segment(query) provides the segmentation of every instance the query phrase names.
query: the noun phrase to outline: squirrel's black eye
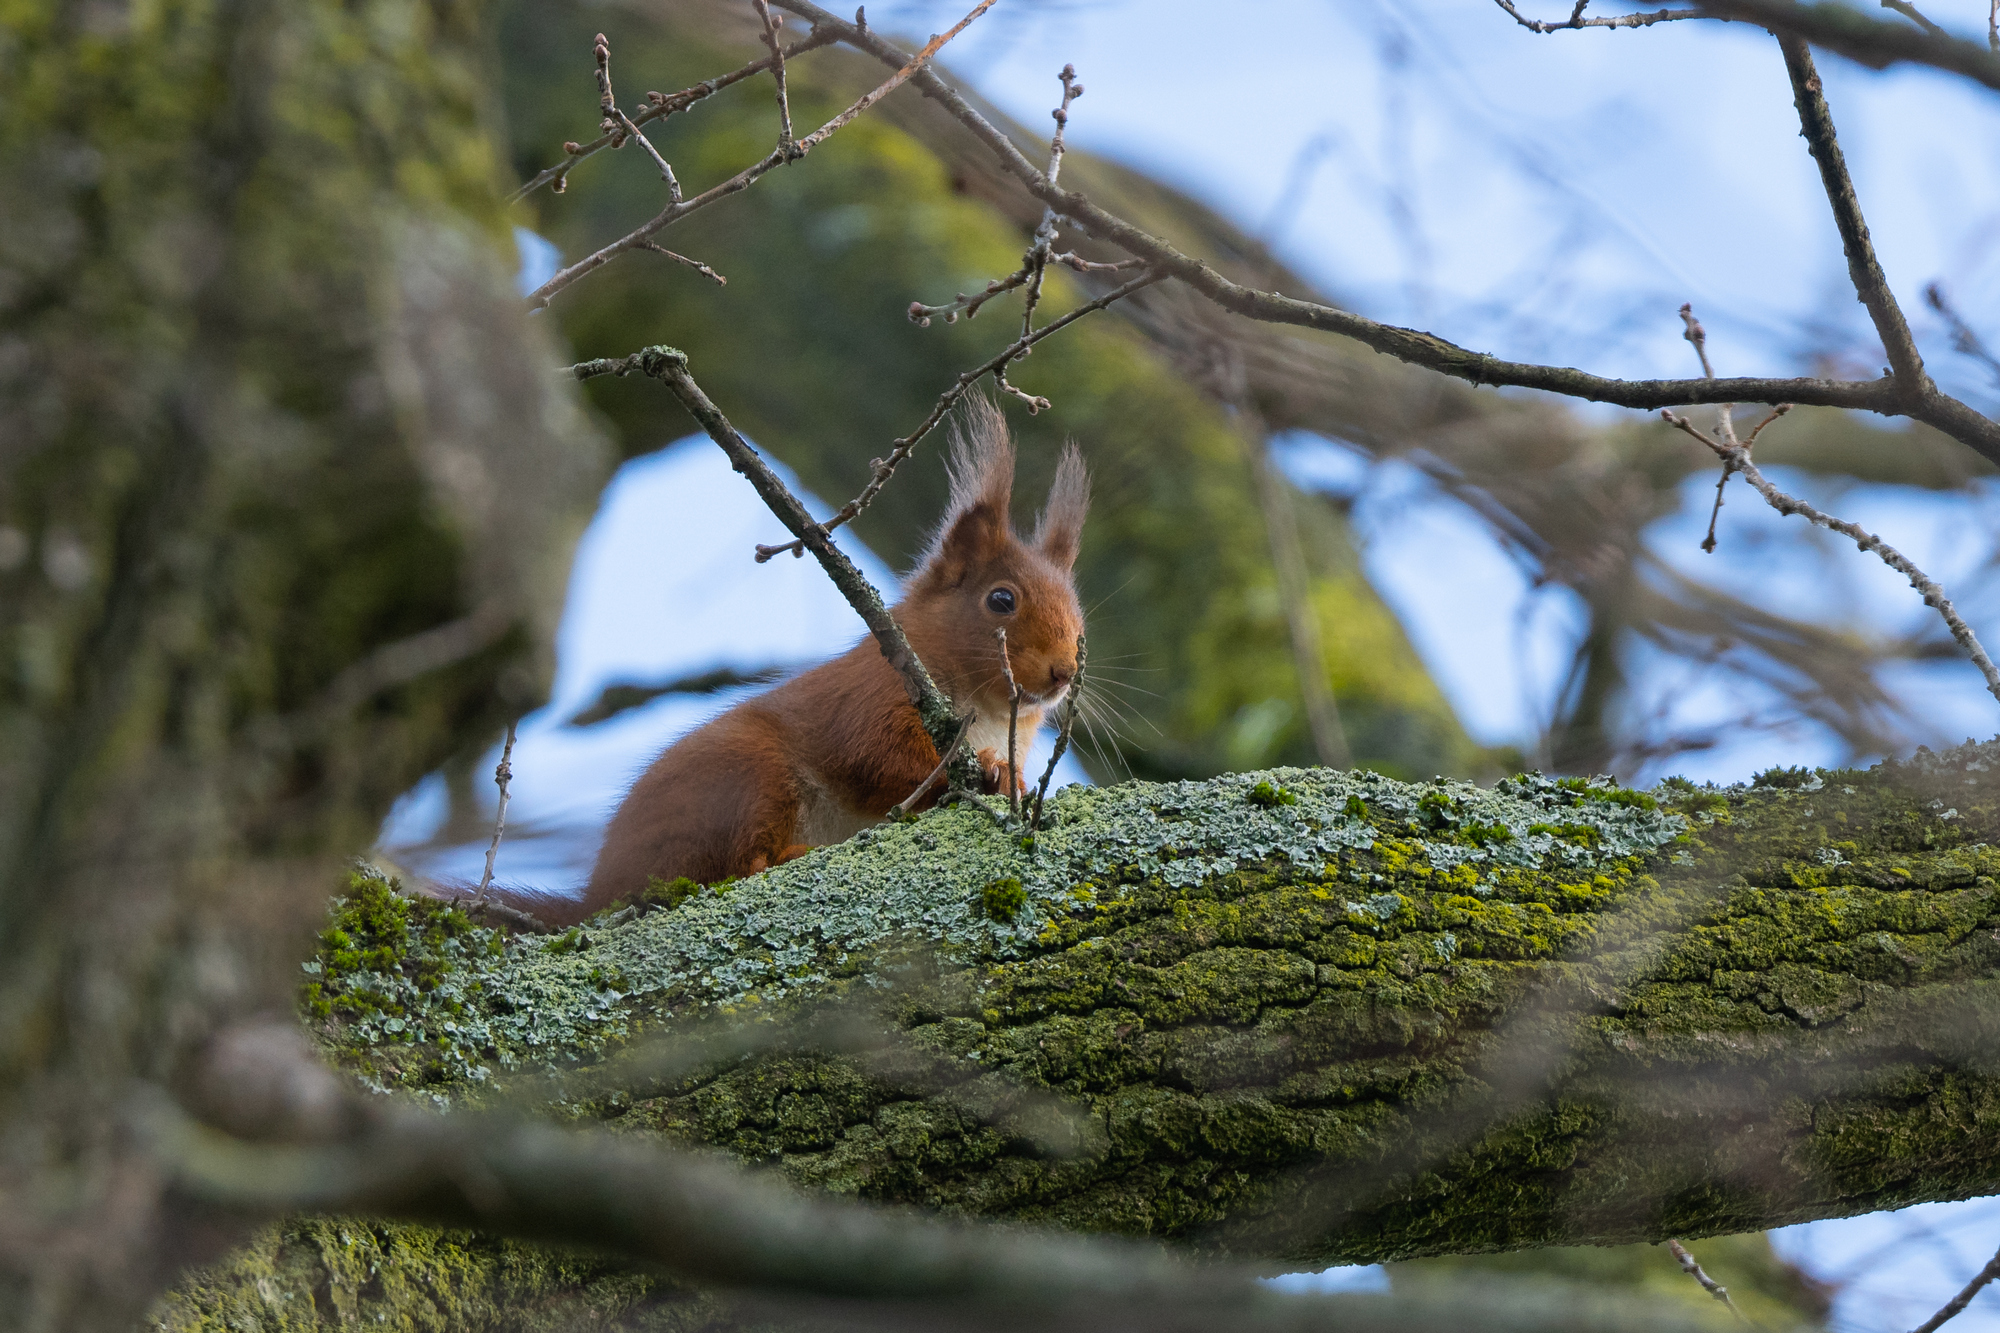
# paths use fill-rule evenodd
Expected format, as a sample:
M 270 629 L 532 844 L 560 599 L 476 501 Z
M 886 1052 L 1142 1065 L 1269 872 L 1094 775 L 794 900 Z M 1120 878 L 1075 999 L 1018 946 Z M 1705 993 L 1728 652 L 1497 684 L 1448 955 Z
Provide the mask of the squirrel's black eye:
M 989 593 L 986 599 L 988 609 L 998 614 L 1012 614 L 1016 607 L 1016 600 L 1013 592 L 1005 588 L 996 588 Z

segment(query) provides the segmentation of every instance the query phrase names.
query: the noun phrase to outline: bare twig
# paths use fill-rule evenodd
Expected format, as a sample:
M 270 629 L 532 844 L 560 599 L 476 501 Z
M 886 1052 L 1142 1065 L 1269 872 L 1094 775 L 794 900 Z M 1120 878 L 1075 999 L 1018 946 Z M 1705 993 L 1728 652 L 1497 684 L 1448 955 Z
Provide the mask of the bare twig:
M 1877 260 L 1807 42 L 1798 36 L 1781 34 L 1778 39 L 1792 86 L 1804 137 L 1818 166 L 1848 262 L 1851 284 L 1867 309 L 1887 353 L 1899 395 L 1914 402 L 1928 392 L 1935 393 L 1908 326 Z
M 1880 0 L 1880 7 L 1898 12 L 1909 18 L 1931 35 L 1945 36 L 1945 30 L 1922 14 L 1909 0 Z
M 654 162 L 669 190 L 670 198 L 678 203 L 683 197 L 682 189 L 670 165 L 633 121 L 622 110 L 617 112 L 617 120 L 629 135 L 638 142 Z
M 1714 379 L 1713 367 L 1706 350 L 1705 330 L 1692 311 L 1691 303 L 1684 303 L 1679 312 L 1684 324 L 1684 339 L 1694 347 L 1706 378 Z M 1716 529 L 1727 483 L 1736 470 L 1726 459 L 1718 481 L 1707 532 L 1701 545 L 1703 552 L 1713 553 L 1717 544 Z M 1719 437 L 1733 448 L 1737 443 L 1733 422 L 1733 404 L 1721 404 L 1718 417 Z
M 939 398 L 926 418 L 908 435 L 894 441 L 888 457 L 871 460 L 872 477 L 866 487 L 828 520 L 824 527 L 830 532 L 853 519 L 870 505 L 904 459 L 981 377 L 994 372 L 999 379 L 1006 365 L 1020 356 L 1023 350 L 1073 323 L 1161 279 L 1161 275 L 1148 270 L 1117 288 L 1073 310 L 1012 343 L 989 361 L 960 375 Z M 758 545 L 755 556 L 760 563 L 786 552 L 798 554 L 802 548 L 798 541 L 772 546 Z M 1024 397 L 1017 388 L 1003 382 L 1003 389 Z M 1047 406 L 1047 399 L 1038 399 L 1040 406 Z
M 1746 480 L 1777 511 L 1787 516 L 1796 515 L 1853 539 L 1861 550 L 1875 553 L 1883 562 L 1904 575 L 1927 604 L 1937 609 L 1953 636 L 1971 657 L 1996 699 L 2000 699 L 2000 673 L 1940 585 L 1894 548 L 1855 524 L 1829 516 L 1807 502 L 1781 492 L 1761 474 L 1741 444 L 1733 450 L 1671 411 L 1663 408 L 1662 418 L 1701 442 L 1743 474 Z
M 496 816 L 493 834 L 486 856 L 481 882 L 475 898 L 475 910 L 482 910 L 486 905 L 493 878 L 497 853 L 504 833 L 512 773 L 510 761 L 517 734 L 517 720 L 509 720 L 502 753 L 494 773 L 498 794 Z
M 1917 1328 L 1912 1333 L 1932 1333 L 1964 1310 L 1981 1289 L 2000 1277 L 2000 1251 L 1994 1256 L 1956 1296 Z
M 1747 1321 L 1730 1296 L 1726 1287 L 1712 1279 L 1679 1241 L 1669 1239 L 1668 1244 L 1670 1251 L 1683 1270 L 1714 1298 L 1726 1306 L 1738 1319 Z
M 937 765 L 909 796 L 890 810 L 884 818 L 885 822 L 895 822 L 907 816 L 916 804 L 946 773 L 949 766 L 960 750 L 969 731 L 974 714 L 966 714 L 951 744 Z
M 771 53 L 773 74 L 776 87 L 776 98 L 780 113 L 779 151 L 789 157 L 799 155 L 793 143 L 793 129 L 788 97 L 784 57 L 779 38 L 783 22 L 773 16 L 767 0 L 751 0 L 760 20 L 761 34 Z
M 1040 300 L 1060 216 L 1053 207 L 1046 207 L 1023 264 L 1026 280 L 1021 336 L 1025 338 L 1032 333 L 1034 312 Z M 1061 104 L 1051 113 L 1056 125 L 1052 138 L 1045 178 L 1052 188 L 1057 184 L 1065 148 L 1065 135 L 1070 104 L 1084 93 L 1083 85 L 1076 83 L 1074 65 L 1066 64 L 1058 75 L 1063 91 Z
M 647 242 L 657 232 L 688 215 L 747 188 L 776 167 L 797 160 L 922 69 L 934 54 L 997 1 L 983 0 L 953 28 L 936 37 L 892 76 L 804 139 L 778 149 L 691 199 L 676 199 L 646 223 L 572 265 L 558 271 L 526 298 L 530 309 L 546 308 L 553 297 L 600 267 Z M 843 23 L 840 28 L 856 34 L 866 31 Z
M 631 118 L 635 127 L 684 111 L 717 92 L 762 72 L 773 65 L 772 58 L 766 57 L 727 74 L 710 79 L 673 94 L 647 93 L 648 105 Z M 565 160 L 538 173 L 509 196 L 507 202 L 515 202 L 545 185 L 551 185 L 556 193 L 563 193 L 568 174 L 578 163 L 604 149 L 614 147 L 615 134 L 608 132 L 588 144 L 567 145 Z M 837 33 L 816 31 L 783 51 L 783 58 L 789 59 L 838 41 Z
M 1029 830 L 1032 834 L 1041 828 L 1044 802 L 1053 773 L 1069 746 L 1084 680 L 1086 661 L 1086 637 L 1079 634 L 1077 642 L 1077 666 L 1059 713 L 1057 738 L 1035 794 Z
M 1712 17 L 1698 10 L 1672 10 L 1664 8 L 1655 11 L 1634 13 L 1609 17 L 1582 17 L 1590 0 L 1577 0 L 1568 19 L 1558 22 L 1530 19 L 1521 14 L 1511 0 L 1496 0 L 1497 4 L 1521 26 L 1541 35 L 1562 30 L 1596 27 L 1613 29 L 1646 27 L 1661 22 Z
M 1947 322 L 1952 334 L 1954 350 L 1979 362 L 1994 376 L 1996 385 L 2000 385 L 2000 357 L 1996 357 L 1950 303 L 1940 284 L 1933 282 L 1927 286 L 1925 293 L 1927 303 Z M 2000 13 L 2000 0 L 1993 0 L 1997 13 Z
M 893 76 L 871 91 L 799 143 L 799 156 L 803 155 L 905 82 L 922 68 L 948 43 L 993 5 L 997 0 L 980 0 L 980 2 L 946 33 L 936 35 Z
M 1098 206 L 1079 192 L 1047 184 L 1043 169 L 1026 159 L 1016 144 L 931 70 L 922 70 L 911 80 L 989 148 L 1002 167 L 1034 196 L 1102 240 L 1148 262 L 1149 272 L 1180 280 L 1223 309 L 1267 323 L 1315 328 L 1351 337 L 1376 350 L 1475 384 L 1510 385 L 1640 409 L 1732 402 L 1833 406 L 1908 416 L 1930 425 L 2000 463 L 2000 425 L 1964 403 L 1932 388 L 1912 396 L 1897 380 L 1840 381 L 1814 377 L 1671 380 L 1618 380 L 1564 367 L 1507 361 L 1464 348 L 1427 333 L 1382 324 L 1339 308 L 1237 284 L 1209 265 Z M 771 0 L 887 64 L 900 64 L 904 54 L 872 32 L 848 23 L 809 0 Z M 1704 8 L 1726 5 L 1762 8 L 1779 0 L 1704 0 Z M 2000 57 L 1978 56 L 1994 69 L 1994 86 L 2000 87 Z M 1900 25 L 1898 30 L 1920 42 L 1934 40 Z M 1786 13 L 1804 8 L 1782 0 Z
M 1017 778 L 1019 707 L 1023 692 L 1012 671 L 1006 639 L 1005 627 L 994 630 L 1003 677 L 1008 687 L 1010 706 L 1007 759 L 1008 771 L 1006 780 L 1009 815 L 1018 819 L 1021 813 L 1020 784 Z
M 699 261 L 670 250 L 653 242 L 648 241 L 643 244 L 642 248 L 662 255 L 676 262 L 694 269 L 710 279 L 718 285 L 727 285 L 727 279 L 708 265 Z

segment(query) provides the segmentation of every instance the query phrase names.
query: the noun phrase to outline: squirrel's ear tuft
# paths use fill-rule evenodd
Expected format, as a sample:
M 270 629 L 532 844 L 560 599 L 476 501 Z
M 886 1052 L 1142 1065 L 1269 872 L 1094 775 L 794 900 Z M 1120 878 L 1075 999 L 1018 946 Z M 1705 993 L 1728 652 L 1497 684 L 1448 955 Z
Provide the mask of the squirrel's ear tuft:
M 1000 553 L 1012 538 L 1010 511 L 1015 452 L 1003 415 L 987 398 L 970 394 L 952 425 L 949 465 L 950 503 L 918 573 L 939 575 L 947 585 L 957 584 L 972 566 Z
M 1078 447 L 1072 440 L 1063 452 L 1046 505 L 1038 521 L 1032 541 L 1048 559 L 1066 568 L 1073 567 L 1079 550 L 1082 527 L 1090 499 L 1090 480 Z

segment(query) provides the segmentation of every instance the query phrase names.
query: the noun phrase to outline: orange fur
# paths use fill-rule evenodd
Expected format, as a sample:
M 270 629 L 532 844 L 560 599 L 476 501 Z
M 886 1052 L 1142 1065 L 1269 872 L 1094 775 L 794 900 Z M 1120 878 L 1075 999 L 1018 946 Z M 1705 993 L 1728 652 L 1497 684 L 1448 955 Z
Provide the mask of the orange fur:
M 840 656 L 724 713 L 670 746 L 636 782 L 614 817 L 585 893 L 574 901 L 539 900 L 529 908 L 557 925 L 577 921 L 619 900 L 636 901 L 651 879 L 685 876 L 704 884 L 777 865 L 883 818 L 934 770 L 939 757 L 902 685 L 871 637 Z M 998 742 L 977 747 L 990 792 L 1021 783 L 1006 765 L 1007 694 L 994 629 L 1006 627 L 1011 668 L 1025 692 L 1019 723 L 1021 749 L 1073 678 L 1082 619 L 1071 576 L 1088 496 L 1088 477 L 1073 445 L 1066 452 L 1032 539 L 1017 537 L 1009 518 L 1014 454 L 1001 414 L 985 400 L 974 400 L 954 438 L 951 505 L 894 613 L 920 658 L 960 712 L 971 709 L 982 740 L 998 732 Z M 1015 595 L 1012 614 L 997 613 L 987 602 L 996 587 Z

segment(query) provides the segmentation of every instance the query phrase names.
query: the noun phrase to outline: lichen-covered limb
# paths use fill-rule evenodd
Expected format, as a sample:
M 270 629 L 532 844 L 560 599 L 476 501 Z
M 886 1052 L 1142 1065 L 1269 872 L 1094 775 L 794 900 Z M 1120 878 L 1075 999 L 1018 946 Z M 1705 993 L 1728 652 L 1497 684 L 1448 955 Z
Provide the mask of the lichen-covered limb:
M 2000 1189 L 2000 1083 L 1992 1067 L 2000 914 L 1999 742 L 1875 770 L 1778 775 L 1759 787 L 1630 793 L 1603 783 L 1522 778 L 1490 791 L 1312 770 L 1059 793 L 1031 850 L 970 812 L 937 812 L 610 928 L 507 942 L 364 885 L 321 954 L 309 1001 L 324 1039 L 366 1080 L 480 1102 L 532 1087 L 558 1114 L 725 1149 L 831 1191 L 1086 1229 L 1170 1237 L 1209 1249 L 1306 1263 L 1737 1231 Z M 660 1064 L 652 1039 L 726 1015 L 779 1032 L 794 1003 L 832 999 L 875 1011 L 903 1034 L 897 1059 L 778 1042 L 765 1056 Z M 1001 1095 L 1024 1086 L 1067 1099 L 1069 1138 L 1027 1126 Z M 1024 903 L 1010 920 L 992 920 L 991 883 L 1018 879 Z M 912 949 L 942 966 L 908 967 Z

